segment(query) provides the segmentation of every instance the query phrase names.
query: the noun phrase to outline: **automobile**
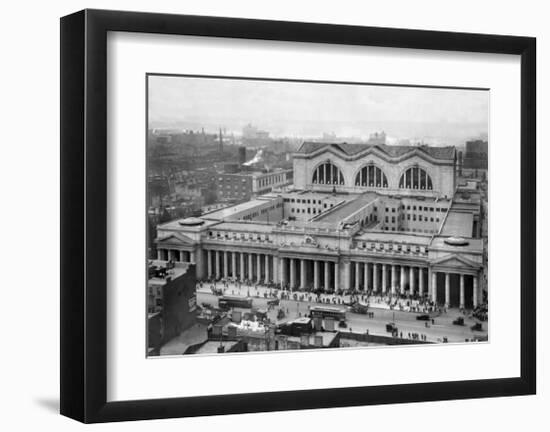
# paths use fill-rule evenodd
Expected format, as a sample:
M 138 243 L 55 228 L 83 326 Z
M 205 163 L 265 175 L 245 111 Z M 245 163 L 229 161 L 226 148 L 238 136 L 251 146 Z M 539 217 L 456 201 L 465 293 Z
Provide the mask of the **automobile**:
M 276 298 L 270 298 L 267 300 L 267 304 L 273 306 L 278 306 L 280 303 L 280 299 L 275 297 Z
M 369 308 L 368 304 L 367 304 L 363 302 L 356 302 L 352 304 L 351 309 L 352 312 L 360 314 L 365 314 L 367 313 Z
M 459 317 L 454 320 L 453 320 L 452 324 L 455 325 L 464 326 L 464 319 L 463 317 Z
M 474 331 L 482 331 L 482 324 L 480 323 L 475 323 L 475 324 L 471 326 L 471 330 Z
M 397 332 L 397 327 L 395 323 L 391 322 L 386 324 L 386 331 L 391 333 L 396 332 Z
M 342 320 L 342 321 L 339 322 L 338 327 L 343 328 L 347 328 L 347 326 L 346 322 Z
M 430 316 L 427 314 L 416 315 L 416 320 L 425 321 L 427 321 L 431 320 Z

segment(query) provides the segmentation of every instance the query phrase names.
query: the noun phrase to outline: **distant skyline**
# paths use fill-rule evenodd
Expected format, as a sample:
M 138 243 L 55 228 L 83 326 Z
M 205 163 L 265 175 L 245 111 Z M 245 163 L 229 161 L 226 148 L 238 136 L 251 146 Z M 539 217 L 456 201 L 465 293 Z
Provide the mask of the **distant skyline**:
M 385 131 L 391 143 L 403 139 L 420 140 L 437 145 L 462 145 L 467 139 L 486 138 L 488 133 L 489 91 L 474 90 L 343 84 L 312 83 L 170 76 L 149 76 L 149 128 L 173 128 L 215 131 L 220 127 L 237 134 L 241 133 L 243 126 L 250 124 L 267 131 L 274 137 L 287 137 L 320 138 L 323 133 L 333 133 L 340 137 L 368 138 L 370 133 Z

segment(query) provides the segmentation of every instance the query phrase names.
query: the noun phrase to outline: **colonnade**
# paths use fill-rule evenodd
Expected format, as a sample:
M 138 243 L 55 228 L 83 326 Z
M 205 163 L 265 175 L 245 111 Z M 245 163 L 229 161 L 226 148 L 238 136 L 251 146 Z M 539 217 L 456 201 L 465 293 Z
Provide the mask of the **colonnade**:
M 427 292 L 426 273 L 428 271 L 426 267 L 385 263 L 373 263 L 357 261 L 351 261 L 347 266 L 345 278 L 350 280 L 349 288 L 353 288 L 356 290 L 371 290 L 376 293 L 387 294 L 399 294 L 403 295 L 407 293 L 411 295 L 416 294 L 422 297 Z
M 232 278 L 243 281 L 246 280 L 267 284 L 271 282 L 276 282 L 276 278 L 278 263 L 278 257 L 268 254 L 218 250 L 209 250 L 206 251 L 206 274 L 208 278 Z
M 157 251 L 157 259 L 163 261 L 168 261 L 170 260 L 176 262 L 188 262 L 195 263 L 195 252 L 176 249 L 168 249 L 164 248 L 162 249 L 158 248 Z
M 206 275 L 210 278 L 232 278 L 243 281 L 247 280 L 265 284 L 272 282 L 278 284 L 283 288 L 323 290 L 327 292 L 352 289 L 370 291 L 384 295 L 391 294 L 429 296 L 432 301 L 447 306 L 458 306 L 464 309 L 471 286 L 471 301 L 467 304 L 476 307 L 483 301 L 477 275 L 446 272 L 431 270 L 424 266 L 405 265 L 386 263 L 331 259 L 311 259 L 295 257 L 281 257 L 267 253 L 254 253 L 207 249 L 206 254 Z M 189 262 L 195 262 L 195 253 L 181 250 L 158 249 L 158 259 Z M 458 291 L 458 305 L 455 294 L 451 295 L 451 276 L 454 274 L 459 277 Z M 441 272 L 444 283 L 438 294 L 438 276 Z M 473 279 L 467 291 L 465 278 Z
M 434 302 L 438 303 L 442 303 L 447 307 L 453 306 L 451 296 L 451 276 L 456 273 L 432 271 L 431 292 L 431 297 Z M 466 307 L 466 298 L 465 277 L 472 277 L 472 287 L 471 304 L 475 309 L 483 300 L 482 293 L 479 287 L 478 276 L 458 273 L 459 281 L 458 306 L 462 308 Z M 444 299 L 438 299 L 438 274 L 443 274 L 444 282 Z

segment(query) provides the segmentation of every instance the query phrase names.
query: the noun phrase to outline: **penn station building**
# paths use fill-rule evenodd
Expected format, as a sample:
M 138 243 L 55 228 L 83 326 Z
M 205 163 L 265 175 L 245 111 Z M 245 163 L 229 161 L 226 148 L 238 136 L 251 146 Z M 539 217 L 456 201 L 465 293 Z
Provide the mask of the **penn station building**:
M 451 307 L 473 308 L 482 302 L 485 288 L 481 283 L 484 244 L 480 237 L 481 207 L 480 195 L 475 185 L 461 186 L 457 185 L 457 153 L 455 147 L 411 146 L 304 142 L 293 156 L 294 184 L 257 197 L 249 201 L 204 214 L 199 217 L 172 221 L 158 226 L 156 242 L 158 259 L 195 263 L 198 279 L 229 279 L 277 285 L 284 289 L 338 292 L 342 290 L 421 297 Z

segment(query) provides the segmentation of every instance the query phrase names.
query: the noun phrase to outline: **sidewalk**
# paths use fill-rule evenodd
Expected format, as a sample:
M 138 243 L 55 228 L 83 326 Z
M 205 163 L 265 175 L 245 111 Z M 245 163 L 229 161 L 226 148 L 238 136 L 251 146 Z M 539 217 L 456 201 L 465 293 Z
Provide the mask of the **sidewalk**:
M 432 308 L 421 305 L 418 300 L 413 300 L 399 299 L 395 297 L 375 295 L 367 296 L 369 295 L 337 295 L 329 293 L 317 295 L 309 292 L 283 290 L 275 288 L 270 288 L 264 285 L 249 285 L 231 282 L 224 283 L 219 281 L 212 283 L 203 283 L 201 288 L 197 283 L 197 292 L 208 293 L 212 293 L 214 289 L 221 289 L 224 295 L 233 295 L 245 297 L 261 298 L 276 297 L 280 299 L 315 302 L 327 304 L 341 305 L 350 304 L 356 301 L 368 302 L 368 308 L 400 311 L 404 312 L 425 313 L 433 312 Z M 316 301 L 318 297 L 321 301 Z

